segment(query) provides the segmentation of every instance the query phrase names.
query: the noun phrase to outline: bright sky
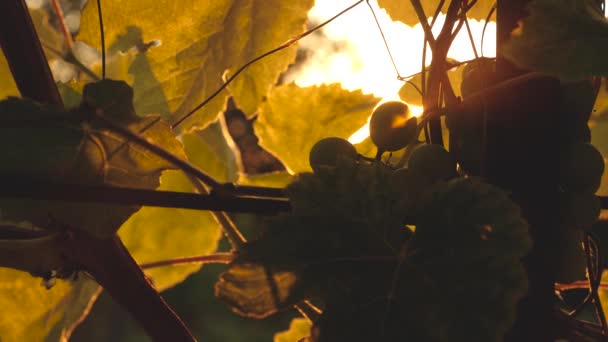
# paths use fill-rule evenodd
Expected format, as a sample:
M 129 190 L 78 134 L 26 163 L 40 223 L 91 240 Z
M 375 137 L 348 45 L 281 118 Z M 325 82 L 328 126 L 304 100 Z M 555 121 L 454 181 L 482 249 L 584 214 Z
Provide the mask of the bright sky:
M 397 80 L 396 72 L 390 60 L 379 31 L 369 8 L 364 2 L 323 28 L 326 40 L 315 35 L 300 40 L 300 46 L 315 51 L 303 67 L 290 75 L 287 81 L 292 81 L 301 86 L 307 86 L 328 83 L 340 82 L 344 88 L 351 90 L 361 89 L 366 93 L 371 93 L 386 100 L 398 99 L 398 91 L 404 82 Z M 423 31 L 420 24 L 412 28 L 400 22 L 393 22 L 385 11 L 379 8 L 375 0 L 369 1 L 374 9 L 401 75 L 407 76 L 420 71 L 423 39 Z M 316 4 L 308 15 L 314 22 L 321 23 L 353 4 L 356 0 L 316 0 Z M 473 48 L 464 27 L 453 43 L 449 56 L 457 60 L 466 60 L 474 58 Z M 495 23 L 490 23 L 486 29 L 484 48 L 484 56 L 495 57 Z M 470 19 L 469 23 L 479 52 L 483 24 Z M 351 142 L 358 142 L 366 138 L 367 128 L 364 127 L 351 138 Z M 443 22 L 443 17 L 439 17 L 433 30 L 438 33 Z M 336 44 L 328 44 L 328 41 L 341 42 Z

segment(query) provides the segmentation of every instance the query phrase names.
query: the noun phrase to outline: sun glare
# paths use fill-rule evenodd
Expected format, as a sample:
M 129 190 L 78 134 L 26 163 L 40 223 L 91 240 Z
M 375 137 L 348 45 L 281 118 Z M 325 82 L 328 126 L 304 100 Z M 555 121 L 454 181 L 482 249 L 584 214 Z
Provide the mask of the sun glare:
M 300 47 L 307 51 L 306 59 L 300 67 L 289 75 L 286 81 L 292 81 L 301 86 L 308 86 L 326 83 L 341 83 L 342 87 L 349 90 L 361 89 L 365 93 L 374 95 L 386 101 L 399 99 L 398 92 L 404 82 L 397 79 L 397 72 L 390 59 L 379 31 L 368 7 L 361 4 L 325 27 L 321 32 L 312 35 L 300 41 Z M 411 27 L 399 22 L 393 22 L 385 11 L 377 6 L 376 0 L 369 1 L 375 11 L 395 61 L 400 76 L 408 76 L 420 71 L 423 41 L 423 31 L 421 25 Z M 317 0 L 309 15 L 311 22 L 318 23 L 328 19 L 353 3 L 353 0 Z M 453 43 L 448 56 L 462 62 L 474 58 L 474 50 L 464 27 Z M 486 29 L 483 55 L 487 57 L 495 57 L 495 23 L 489 23 Z M 481 55 L 481 41 L 483 22 L 469 20 L 477 51 Z M 369 134 L 366 124 L 348 139 L 353 143 L 363 141 Z M 436 35 L 443 24 L 444 17 L 439 17 L 434 27 Z M 410 106 L 414 115 L 422 114 L 422 108 Z M 430 62 L 431 52 L 427 51 L 427 63 Z

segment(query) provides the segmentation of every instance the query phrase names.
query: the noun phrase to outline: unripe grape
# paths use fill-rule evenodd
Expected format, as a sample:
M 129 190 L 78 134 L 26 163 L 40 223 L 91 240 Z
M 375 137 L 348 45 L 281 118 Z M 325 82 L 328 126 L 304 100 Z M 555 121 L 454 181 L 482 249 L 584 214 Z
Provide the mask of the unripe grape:
M 456 167 L 456 163 L 454 159 L 446 149 L 442 146 L 434 144 L 425 144 L 414 150 L 408 161 L 408 168 L 414 172 L 428 176 L 434 182 L 444 180 L 448 180 L 457 176 Z
M 335 167 L 340 157 L 344 157 L 354 159 L 357 157 L 357 152 L 354 146 L 345 139 L 337 137 L 329 137 L 319 140 L 312 148 L 309 155 L 309 162 L 313 170 L 317 171 L 322 167 Z
M 399 101 L 390 101 L 382 104 L 375 108 L 372 114 L 370 122 L 370 136 L 372 141 L 380 151 L 396 151 L 403 148 L 411 142 L 415 137 L 417 126 L 417 119 L 411 115 L 409 108 L 406 103 Z
M 573 192 L 589 193 L 594 194 L 599 188 L 604 170 L 604 162 L 603 157 L 599 151 L 591 144 L 581 142 L 573 144 L 566 150 L 565 155 L 560 168 L 560 183 L 566 191 Z

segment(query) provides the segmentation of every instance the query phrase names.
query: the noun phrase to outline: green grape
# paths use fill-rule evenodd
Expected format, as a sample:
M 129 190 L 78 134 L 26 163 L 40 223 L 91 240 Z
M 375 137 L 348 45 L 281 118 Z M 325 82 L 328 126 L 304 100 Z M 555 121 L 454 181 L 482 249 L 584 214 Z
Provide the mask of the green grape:
M 372 114 L 370 122 L 370 136 L 372 141 L 380 151 L 396 151 L 403 148 L 411 142 L 415 137 L 417 126 L 417 121 L 416 117 L 412 117 L 410 110 L 406 103 L 399 101 L 390 101 L 382 104 L 375 108 Z
M 601 209 L 600 199 L 592 193 L 564 193 L 561 202 L 562 203 L 560 213 L 563 223 L 573 229 L 584 230 L 590 230 L 592 225 L 596 222 L 599 217 Z
M 433 182 L 445 180 L 448 180 L 457 176 L 456 169 L 456 163 L 454 159 L 446 149 L 442 146 L 433 144 L 425 144 L 414 150 L 408 161 L 408 168 L 414 172 L 425 175 L 430 178 Z
M 354 159 L 357 157 L 357 152 L 354 146 L 346 140 L 338 137 L 329 137 L 319 140 L 312 148 L 309 157 L 309 162 L 313 170 L 317 172 L 323 167 L 334 167 L 337 165 L 339 157 L 344 157 Z
M 590 144 L 581 142 L 571 145 L 567 150 L 561 164 L 560 171 L 560 182 L 564 189 L 569 192 L 589 193 L 594 194 L 599 188 L 604 170 L 604 163 L 603 156 L 595 147 Z

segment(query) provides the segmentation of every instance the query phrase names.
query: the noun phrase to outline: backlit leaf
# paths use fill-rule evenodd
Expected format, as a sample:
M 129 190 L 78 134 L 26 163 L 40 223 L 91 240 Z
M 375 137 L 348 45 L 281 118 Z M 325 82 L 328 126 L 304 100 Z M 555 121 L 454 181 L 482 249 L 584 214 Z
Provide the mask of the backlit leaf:
M 216 250 L 221 234 L 220 226 L 210 212 L 206 211 L 166 208 L 144 207 L 130 217 L 122 226 L 119 232 L 120 237 L 139 264 L 173 258 L 210 254 Z M 187 276 L 201 268 L 201 263 L 188 265 L 158 268 L 151 269 L 146 272 L 151 278 L 157 290 L 163 290 L 183 281 Z M 162 176 L 160 190 L 166 190 L 186 192 L 192 192 L 193 188 L 186 176 L 177 171 L 165 171 Z
M 0 48 L 0 99 L 10 96 L 19 96 L 20 94 L 15 83 L 10 70 L 7 62 L 3 52 Z
M 311 170 L 308 160 L 310 150 L 316 141 L 326 137 L 333 136 L 347 138 L 364 125 L 379 99 L 371 95 L 365 95 L 360 91 L 348 91 L 341 88 L 339 84 L 324 85 L 301 88 L 293 84 L 288 84 L 277 87 L 270 92 L 266 101 L 262 105 L 259 116 L 254 125 L 255 131 L 260 140 L 260 145 L 278 157 L 291 173 L 307 171 Z
M 41 283 L 40 278 L 35 278 L 24 272 L 4 268 L 0 268 L 0 304 L 6 314 L 0 316 L 0 334 L 3 342 L 38 341 L 58 341 L 60 337 L 68 338 L 75 325 L 88 310 L 99 292 L 99 286 L 82 274 L 76 282 L 60 280 L 51 288 L 47 290 Z M 52 332 L 51 336 L 46 335 Z
M 30 101 L 13 98 L 0 103 L 0 111 L 2 120 L 0 142 L 3 147 L 0 173 L 6 177 L 68 183 L 102 184 L 153 189 L 157 186 L 161 171 L 175 167 L 140 145 L 125 142 L 124 138 L 97 121 L 85 121 L 85 114 L 78 111 L 65 112 Z M 2 214 L 5 219 L 26 220 L 44 228 L 51 217 L 60 222 L 85 230 L 94 235 L 101 237 L 110 237 L 137 208 L 124 206 L 2 199 Z M 89 105 L 95 104 L 105 108 L 103 113 L 116 122 L 123 124 L 134 133 L 158 119 L 153 116 L 138 118 L 133 110 L 128 86 L 124 83 L 106 80 L 87 87 L 85 93 L 93 93 L 105 85 L 109 85 L 109 92 L 124 85 L 127 92 L 119 102 L 115 103 L 118 97 L 105 96 L 111 105 L 102 105 L 103 96 L 93 101 L 94 95 L 87 95 Z M 179 157 L 186 158 L 180 142 L 175 138 L 168 124 L 160 121 L 152 126 L 142 135 L 149 140 L 162 146 Z
M 236 181 L 239 167 L 236 157 L 232 149 L 228 145 L 224 136 L 219 122 L 215 122 L 203 130 L 198 130 L 182 135 L 182 140 L 184 144 L 184 148 L 190 162 L 198 166 L 219 182 L 232 182 Z
M 402 86 L 399 91 L 399 97 L 405 102 L 409 104 L 422 107 L 422 96 L 418 90 L 422 90 L 422 78 L 420 73 L 418 73 Z M 456 96 L 461 96 L 461 91 L 460 86 L 462 82 L 462 71 L 465 64 L 464 64 L 452 69 L 447 72 L 449 81 Z
M 113 19 L 106 21 L 105 34 L 108 44 L 113 45 L 122 36 L 133 30 L 141 32 L 141 46 L 156 40 L 161 44 L 146 51 L 147 62 L 157 82 L 134 84 L 136 94 L 162 93 L 168 102 L 168 109 L 175 118 L 182 116 L 220 87 L 225 72 L 232 73 L 245 63 L 291 38 L 303 32 L 307 12 L 313 4 L 312 0 L 289 2 L 278 0 L 226 0 L 209 2 L 192 0 L 182 1 L 175 7 L 175 2 L 167 0 L 158 1 L 153 4 L 142 0 L 126 2 L 114 0 L 104 2 L 103 16 Z M 248 114 L 253 114 L 270 86 L 275 84 L 280 74 L 295 59 L 295 46 L 260 61 L 240 76 L 228 89 L 238 106 Z M 83 11 L 81 30 L 77 38 L 93 46 L 99 46 L 99 31 L 96 6 L 90 1 Z M 228 92 L 224 92 L 183 125 L 182 129 L 194 126 L 203 127 L 215 120 L 226 104 Z M 158 109 L 154 111 L 164 115 L 170 114 Z M 156 101 L 158 97 L 147 97 L 151 101 Z M 171 25 L 166 24 L 167 18 L 171 18 Z
M 310 331 L 312 324 L 309 319 L 301 318 L 296 318 L 292 320 L 288 330 L 276 333 L 274 337 L 274 342 L 294 342 L 298 341 L 303 338 L 310 335 Z

